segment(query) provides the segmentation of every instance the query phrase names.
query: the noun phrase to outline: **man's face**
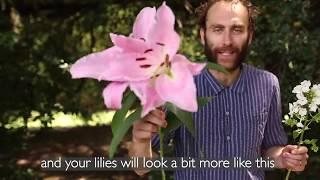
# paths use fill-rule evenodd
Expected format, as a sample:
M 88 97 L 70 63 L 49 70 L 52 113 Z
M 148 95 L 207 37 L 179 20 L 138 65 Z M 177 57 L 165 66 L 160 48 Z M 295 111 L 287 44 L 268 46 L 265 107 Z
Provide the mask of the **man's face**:
M 248 27 L 249 23 L 248 12 L 245 6 L 244 6 L 239 2 L 237 3 L 233 1 L 231 2 L 219 1 L 212 6 L 209 10 L 207 16 L 206 29 L 201 29 L 200 31 L 202 43 L 204 44 L 205 48 L 205 53 L 208 59 L 219 64 L 229 71 L 232 71 L 238 68 L 245 58 L 248 46 L 251 42 L 252 34 Z

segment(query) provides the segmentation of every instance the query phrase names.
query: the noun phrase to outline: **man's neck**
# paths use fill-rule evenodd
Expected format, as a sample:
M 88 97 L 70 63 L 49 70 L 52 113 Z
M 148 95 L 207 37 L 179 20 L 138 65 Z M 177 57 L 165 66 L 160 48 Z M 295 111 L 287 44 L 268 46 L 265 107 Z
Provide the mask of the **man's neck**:
M 221 72 L 214 70 L 211 69 L 209 70 L 212 75 L 217 79 L 219 83 L 223 85 L 225 87 L 230 87 L 239 77 L 241 72 L 241 68 L 239 66 L 237 69 L 230 71 L 229 71 L 226 73 Z

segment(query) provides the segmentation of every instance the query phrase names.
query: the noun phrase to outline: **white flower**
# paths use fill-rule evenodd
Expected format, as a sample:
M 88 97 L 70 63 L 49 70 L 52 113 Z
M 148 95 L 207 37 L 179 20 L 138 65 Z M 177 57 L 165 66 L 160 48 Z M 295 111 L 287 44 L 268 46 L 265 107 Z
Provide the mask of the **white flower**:
M 316 97 L 320 97 L 320 84 L 315 84 L 317 85 L 313 85 L 311 89 L 311 90 L 315 95 Z
M 284 116 L 284 120 L 281 121 L 284 123 L 285 123 L 289 120 L 289 116 L 287 114 Z
M 301 82 L 301 84 L 304 88 L 305 87 L 309 88 L 311 86 L 311 82 L 308 80 L 303 80 L 305 81 Z
M 301 107 L 300 106 L 297 102 L 294 102 L 292 105 L 290 102 L 289 107 L 289 112 L 290 110 L 289 114 L 291 117 L 294 113 L 295 114 L 299 112 Z
M 298 100 L 297 103 L 302 106 L 308 103 L 307 99 L 303 99 L 305 100 Z
M 302 86 L 301 85 L 297 85 L 296 88 L 295 86 L 292 92 L 298 94 L 298 93 L 302 93 Z
M 297 127 L 302 128 L 305 126 L 300 122 L 299 121 L 296 125 Z
M 304 93 L 300 93 L 296 94 L 296 95 L 298 99 L 297 104 L 301 105 L 302 106 L 308 103 L 308 102 L 307 98 L 302 94 Z
M 314 97 L 312 101 L 312 103 L 317 104 L 315 105 L 320 105 L 320 97 Z
M 313 103 L 312 102 L 309 106 L 310 111 L 312 112 L 316 112 L 318 107 L 317 104 Z
M 288 120 L 289 118 L 288 114 L 287 116 L 286 114 L 284 117 L 285 120 Z
M 309 91 L 310 90 L 311 82 L 306 80 L 302 82 L 301 83 L 301 84 L 296 86 L 296 88 L 295 86 L 292 92 L 297 94 L 300 93 L 305 93 Z
M 305 81 L 301 82 L 302 90 L 302 92 L 307 93 L 305 92 L 309 92 L 311 84 L 312 83 L 308 80 L 303 80 Z
M 318 85 L 313 85 L 313 87 L 311 89 L 312 92 L 314 97 L 313 96 L 312 103 L 313 103 L 317 105 L 320 105 L 320 84 L 316 84 Z
M 299 107 L 295 101 L 292 105 L 292 103 L 289 103 L 289 115 L 291 116 L 296 113 L 298 113 L 299 109 Z
M 315 108 L 316 105 L 320 105 L 320 84 L 316 84 L 318 85 L 313 85 L 311 89 L 311 91 L 313 95 L 313 99 L 311 100 L 311 104 L 314 104 L 311 106 L 315 106 L 313 108 L 313 110 L 317 108 Z
M 294 108 L 292 103 L 289 103 L 289 114 L 292 118 L 293 112 L 293 108 Z
M 307 115 L 307 110 L 304 108 L 299 108 L 299 112 L 298 112 L 300 116 L 304 116 Z
M 297 92 L 296 97 L 300 100 L 306 99 L 306 98 L 303 93 L 298 93 Z

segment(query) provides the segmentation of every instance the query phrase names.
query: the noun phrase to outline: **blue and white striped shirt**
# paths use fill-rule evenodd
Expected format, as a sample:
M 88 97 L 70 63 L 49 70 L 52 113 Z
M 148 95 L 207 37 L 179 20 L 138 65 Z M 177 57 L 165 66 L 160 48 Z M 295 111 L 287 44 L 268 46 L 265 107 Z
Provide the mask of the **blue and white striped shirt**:
M 196 128 L 196 137 L 193 137 L 184 126 L 177 129 L 173 134 L 175 154 L 178 157 L 200 157 L 200 146 L 206 158 L 215 159 L 232 159 L 235 157 L 240 157 L 244 159 L 255 159 L 261 157 L 263 150 L 274 146 L 287 144 L 287 138 L 281 123 L 281 113 L 280 92 L 278 80 L 276 76 L 266 71 L 260 70 L 249 65 L 242 64 L 241 73 L 237 81 L 231 87 L 224 87 L 212 76 L 208 69 L 203 70 L 201 74 L 195 77 L 198 97 L 214 97 L 211 101 L 204 106 L 199 108 L 198 112 L 193 113 L 193 118 Z M 264 179 L 264 174 L 263 170 L 255 169 L 206 169 L 199 170 L 186 169 L 175 171 L 174 176 L 176 180 L 231 180 Z M 155 151 L 159 146 L 159 138 L 156 134 L 152 139 L 152 144 Z

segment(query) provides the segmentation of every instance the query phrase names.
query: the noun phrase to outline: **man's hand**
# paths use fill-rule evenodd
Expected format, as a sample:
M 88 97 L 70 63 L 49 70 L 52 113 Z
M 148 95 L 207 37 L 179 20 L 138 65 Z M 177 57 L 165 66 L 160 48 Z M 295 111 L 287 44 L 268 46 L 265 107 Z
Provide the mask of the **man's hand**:
M 151 144 L 151 139 L 153 134 L 159 131 L 159 127 L 166 127 L 167 123 L 165 119 L 165 114 L 163 111 L 159 110 L 153 110 L 147 115 L 143 118 L 139 120 L 134 122 L 132 132 L 132 142 L 130 147 L 129 148 L 129 156 L 134 157 L 146 157 L 151 158 L 156 157 L 156 154 L 152 151 Z M 135 171 L 138 175 L 142 176 L 150 170 L 140 170 L 136 169 Z
M 282 167 L 283 168 L 290 169 L 288 170 L 299 172 L 304 170 L 307 163 L 308 157 L 308 151 L 307 147 L 303 146 L 298 147 L 297 145 L 288 145 L 283 148 L 281 153 L 280 156 L 280 163 Z
M 159 127 L 166 127 L 167 125 L 167 123 L 165 119 L 165 113 L 162 111 L 157 109 L 152 111 L 144 117 L 144 118 L 137 121 L 133 124 L 132 137 L 133 142 L 142 143 L 146 143 L 150 142 L 151 138 L 153 133 L 155 133 L 159 131 Z

